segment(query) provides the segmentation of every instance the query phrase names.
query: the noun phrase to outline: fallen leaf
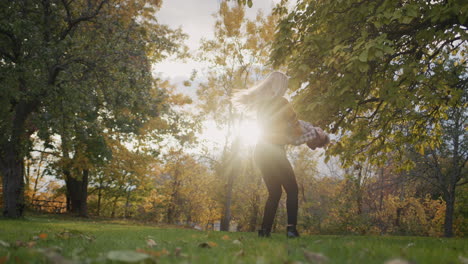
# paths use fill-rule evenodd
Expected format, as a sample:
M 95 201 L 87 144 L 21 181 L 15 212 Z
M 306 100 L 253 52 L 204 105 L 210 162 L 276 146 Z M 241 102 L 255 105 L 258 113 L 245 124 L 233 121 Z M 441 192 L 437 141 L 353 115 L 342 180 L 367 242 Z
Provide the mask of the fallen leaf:
M 304 256 L 306 260 L 310 263 L 314 263 L 319 264 L 326 263 L 329 261 L 328 257 L 327 257 L 320 253 L 317 253 L 304 250 Z
M 225 235 L 221 237 L 223 238 L 221 239 L 225 240 L 229 240 L 231 238 L 227 235 Z
M 72 261 L 68 259 L 67 259 L 55 251 L 54 249 L 50 248 L 46 248 L 38 250 L 40 252 L 47 258 L 49 263 L 56 264 L 71 264 L 76 263 Z
M 405 246 L 405 250 L 406 249 L 415 245 L 415 243 L 409 243 Z
M 7 253 L 7 255 L 0 257 L 0 264 L 2 264 L 6 263 L 9 259 L 9 253 Z
M 78 259 L 83 252 L 85 252 L 85 249 L 83 248 L 74 248 L 71 254 L 73 260 L 74 259 Z
M 64 232 L 57 233 L 56 236 L 57 237 L 61 239 L 69 239 L 71 236 L 70 232 L 66 231 L 62 231 Z
M 346 245 L 347 246 L 354 246 L 355 242 L 353 241 L 349 241 L 351 242 L 347 242 Z
M 35 246 L 36 244 L 36 242 L 34 241 L 30 241 L 26 243 L 26 246 L 29 248 L 31 248 Z
M 10 247 L 10 244 L 2 240 L 0 240 L 0 246 L 6 247 Z
M 236 257 L 243 257 L 245 254 L 246 253 L 242 250 L 241 250 L 233 255 Z
M 48 235 L 47 233 L 42 233 L 37 236 L 41 239 L 47 239 Z
M 464 264 L 468 264 L 468 258 L 462 257 L 464 256 L 459 256 L 458 258 L 461 263 Z
M 157 243 L 152 239 L 146 239 L 146 243 L 148 247 L 153 248 L 151 247 L 157 246 Z
M 112 251 L 108 252 L 106 256 L 108 260 L 115 261 L 117 261 L 129 263 L 134 263 L 141 262 L 151 257 L 148 254 L 129 250 L 120 250 L 118 251 Z
M 94 236 L 90 236 L 82 234 L 81 236 L 80 234 L 81 238 L 88 240 L 90 242 L 94 241 L 95 239 L 95 237 Z
M 160 251 L 161 255 L 169 255 L 169 251 L 166 249 L 164 248 Z
M 63 251 L 63 249 L 61 247 L 57 246 L 52 246 L 47 249 L 53 250 L 54 250 L 54 251 L 59 253 Z
M 25 246 L 25 243 L 19 240 L 15 241 L 15 246 L 17 247 L 21 247 Z
M 406 260 L 398 258 L 394 258 L 396 259 L 392 259 L 384 262 L 384 264 L 410 264 L 410 262 Z
M 267 263 L 266 259 L 262 256 L 258 257 L 257 256 L 256 263 L 257 264 L 263 264 Z
M 215 247 L 219 245 L 218 244 L 214 242 L 210 241 L 208 243 L 211 247 Z

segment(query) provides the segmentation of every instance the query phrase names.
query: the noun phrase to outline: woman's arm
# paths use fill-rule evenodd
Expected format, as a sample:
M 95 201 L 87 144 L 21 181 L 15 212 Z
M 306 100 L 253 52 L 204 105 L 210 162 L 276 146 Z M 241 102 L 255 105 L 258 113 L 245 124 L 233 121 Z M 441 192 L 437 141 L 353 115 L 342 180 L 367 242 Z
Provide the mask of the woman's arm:
M 288 136 L 295 138 L 301 136 L 303 133 L 303 129 L 297 117 L 297 115 L 292 106 L 285 98 L 281 98 L 283 99 L 284 106 L 283 109 L 285 118 L 287 121 L 290 135 Z

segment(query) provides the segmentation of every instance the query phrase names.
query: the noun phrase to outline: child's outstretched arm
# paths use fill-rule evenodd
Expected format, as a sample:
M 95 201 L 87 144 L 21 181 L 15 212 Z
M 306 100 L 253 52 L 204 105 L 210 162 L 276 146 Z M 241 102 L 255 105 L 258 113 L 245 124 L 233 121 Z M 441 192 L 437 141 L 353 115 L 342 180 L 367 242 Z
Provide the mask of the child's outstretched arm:
M 312 149 L 323 147 L 328 144 L 330 140 L 328 136 L 321 128 L 317 127 L 315 127 L 311 124 L 305 121 L 301 120 L 298 121 L 300 125 L 302 130 L 302 134 L 298 137 L 293 137 L 292 140 L 291 144 L 294 145 L 300 145 L 305 143 Z

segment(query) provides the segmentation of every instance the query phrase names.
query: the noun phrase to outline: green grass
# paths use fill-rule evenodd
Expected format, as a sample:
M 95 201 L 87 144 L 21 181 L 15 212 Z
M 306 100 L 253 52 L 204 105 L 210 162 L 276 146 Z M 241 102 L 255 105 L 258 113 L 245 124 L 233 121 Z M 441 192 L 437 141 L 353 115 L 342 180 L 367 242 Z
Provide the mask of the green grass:
M 462 263 L 460 257 L 468 258 L 468 239 L 453 239 L 418 237 L 372 236 L 304 236 L 298 239 L 286 239 L 284 234 L 275 234 L 269 239 L 260 239 L 253 233 L 204 232 L 195 230 L 134 224 L 125 222 L 117 223 L 99 221 L 49 218 L 35 216 L 20 220 L 0 220 L 0 240 L 10 244 L 0 243 L 0 263 L 63 263 L 68 260 L 80 263 L 116 263 L 115 259 L 125 260 L 119 256 L 109 257 L 109 251 L 141 249 L 155 257 L 145 259 L 146 263 L 300 263 L 311 263 L 306 258 L 304 252 L 321 253 L 329 259 L 328 263 L 383 263 L 391 259 L 400 258 L 415 263 Z M 157 245 L 150 248 L 147 244 L 147 239 L 153 239 Z M 200 247 L 204 243 L 208 243 L 211 247 Z

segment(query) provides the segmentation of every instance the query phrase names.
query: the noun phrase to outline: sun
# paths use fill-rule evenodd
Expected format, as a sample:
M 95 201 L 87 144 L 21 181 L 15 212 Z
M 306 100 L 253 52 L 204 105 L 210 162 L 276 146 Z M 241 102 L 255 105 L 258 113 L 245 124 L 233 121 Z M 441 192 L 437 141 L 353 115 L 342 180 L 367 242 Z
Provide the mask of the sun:
M 256 121 L 249 119 L 244 119 L 239 122 L 235 122 L 233 131 L 231 135 L 233 139 L 238 136 L 240 140 L 242 146 L 251 146 L 255 145 L 261 133 Z M 226 139 L 226 129 L 220 129 L 213 120 L 211 120 L 204 123 L 204 127 L 203 132 L 200 136 L 203 140 L 219 146 L 223 145 Z
M 256 121 L 255 120 L 247 119 L 243 119 L 240 123 L 238 127 L 238 131 L 237 131 L 241 141 L 241 144 L 249 146 L 251 146 L 255 145 L 259 137 L 261 132 L 259 127 Z

